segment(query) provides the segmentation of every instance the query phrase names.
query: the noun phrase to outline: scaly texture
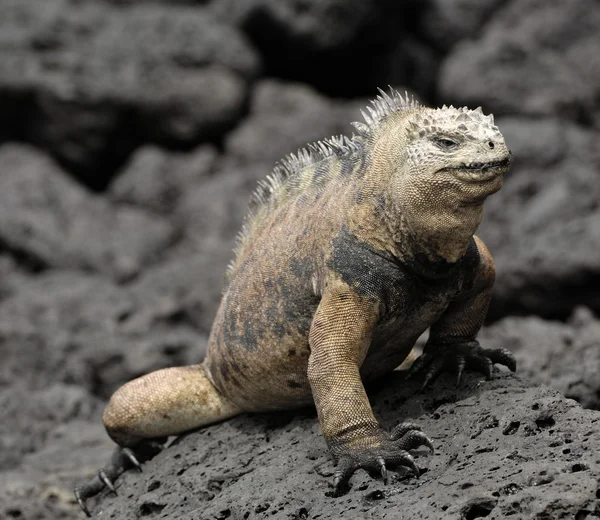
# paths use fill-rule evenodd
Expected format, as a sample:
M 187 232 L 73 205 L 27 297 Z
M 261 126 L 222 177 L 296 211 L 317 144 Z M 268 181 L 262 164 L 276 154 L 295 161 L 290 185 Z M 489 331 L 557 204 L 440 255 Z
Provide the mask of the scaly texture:
M 494 278 L 494 264 L 485 246 L 474 234 L 481 220 L 484 199 L 500 189 L 511 156 L 492 117 L 466 108 L 429 109 L 392 91 L 390 96 L 381 91 L 362 123 L 354 123 L 360 135 L 317 143 L 284 160 L 256 191 L 229 270 L 229 280 L 210 334 L 207 356 L 202 367 L 169 369 L 139 378 L 116 391 L 104 415 L 106 430 L 120 445 L 134 448 L 154 437 L 175 434 L 240 413 L 287 409 L 315 403 L 325 438 L 339 464 L 334 484 L 339 493 L 356 468 L 376 469 L 386 479 L 388 466 L 404 465 L 419 473 L 408 449 L 433 444 L 415 423 L 402 423 L 390 433 L 381 428 L 372 411 L 363 384 L 393 370 L 406 359 L 419 336 L 431 325 L 430 339 L 414 371 L 425 371 L 426 384 L 446 368 L 461 373 L 466 366 L 481 370 L 490 378 L 494 361 L 516 368 L 509 351 L 485 351 L 475 339 L 487 311 Z M 75 491 L 81 503 L 117 473 L 114 462 L 89 484 Z M 133 452 L 116 458 L 120 469 Z

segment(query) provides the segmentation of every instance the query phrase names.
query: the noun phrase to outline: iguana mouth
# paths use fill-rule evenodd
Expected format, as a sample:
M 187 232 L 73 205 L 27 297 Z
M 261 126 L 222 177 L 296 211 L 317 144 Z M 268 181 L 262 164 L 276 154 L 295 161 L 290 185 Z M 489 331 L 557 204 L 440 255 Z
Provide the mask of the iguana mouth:
M 459 179 L 468 182 L 485 182 L 493 179 L 506 171 L 510 164 L 510 158 L 507 157 L 501 160 L 484 162 L 476 162 L 464 163 L 459 166 L 444 168 L 445 171 L 450 171 Z
M 510 159 L 506 158 L 498 161 L 482 162 L 477 162 L 465 163 L 457 167 L 454 167 L 450 169 L 467 170 L 483 170 L 498 167 L 508 167 L 510 163 Z

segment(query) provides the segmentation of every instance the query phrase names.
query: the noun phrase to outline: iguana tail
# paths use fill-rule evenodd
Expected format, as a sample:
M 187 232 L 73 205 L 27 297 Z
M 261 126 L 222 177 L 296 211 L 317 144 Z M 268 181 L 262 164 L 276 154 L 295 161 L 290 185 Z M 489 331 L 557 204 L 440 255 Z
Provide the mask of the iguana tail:
M 126 383 L 113 394 L 104 412 L 103 421 L 109 436 L 121 446 L 133 446 L 143 439 L 163 437 L 180 434 L 186 431 L 223 420 L 239 414 L 241 410 L 218 391 L 207 376 L 203 364 L 159 370 Z

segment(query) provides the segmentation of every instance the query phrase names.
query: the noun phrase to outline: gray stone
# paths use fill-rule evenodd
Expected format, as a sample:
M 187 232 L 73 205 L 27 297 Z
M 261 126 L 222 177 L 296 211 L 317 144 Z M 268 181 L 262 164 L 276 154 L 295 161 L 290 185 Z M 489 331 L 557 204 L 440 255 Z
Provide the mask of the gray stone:
M 166 220 L 152 215 L 139 209 L 111 204 L 104 199 L 89 193 L 69 177 L 44 154 L 28 146 L 12 144 L 5 144 L 0 147 L 0 160 L 3 170 L 0 180 L 0 243 L 35 270 L 49 267 L 70 268 L 107 274 L 118 280 L 125 280 L 136 276 L 144 265 L 157 260 L 163 251 L 175 239 L 175 228 Z
M 99 277 L 65 271 L 60 272 L 52 271 L 24 281 L 16 292 L 0 304 L 0 346 L 4 359 L 0 367 L 0 385 L 22 384 L 31 389 L 41 389 L 58 382 L 78 385 L 106 399 L 118 386 L 135 377 L 166 366 L 198 363 L 202 358 L 206 338 L 190 323 L 180 319 L 179 303 L 169 295 L 161 295 L 159 290 L 139 289 L 135 291 L 116 286 L 109 281 Z
M 449 54 L 440 71 L 440 88 L 442 99 L 471 106 L 481 105 L 497 114 L 559 115 L 574 120 L 595 121 L 600 87 L 600 63 L 596 51 L 600 43 L 600 13 L 594 0 L 525 0 L 509 3 L 494 16 L 479 39 L 462 42 Z
M 225 142 L 225 151 L 228 159 L 235 159 L 239 164 L 256 163 L 264 164 L 267 169 L 263 176 L 268 174 L 276 161 L 311 142 L 342 133 L 351 135 L 353 128 L 349 123 L 363 119 L 359 111 L 366 105 L 367 101 L 340 102 L 328 99 L 306 85 L 270 80 L 265 80 L 258 83 L 252 94 L 249 116 L 234 131 L 229 134 Z
M 535 317 L 508 317 L 484 329 L 480 335 L 480 341 L 485 348 L 508 348 L 513 351 L 517 359 L 519 376 L 527 380 L 554 388 L 567 397 L 576 400 L 585 408 L 600 410 L 600 322 L 586 307 L 578 307 L 573 314 L 568 323 L 548 321 Z
M 412 34 L 425 3 L 414 0 L 391 1 L 387 0 L 243 0 L 215 0 L 209 6 L 219 19 L 235 25 L 245 32 L 260 52 L 271 75 L 309 83 L 326 92 L 347 96 L 370 93 L 390 82 L 390 73 L 393 69 L 395 77 L 407 78 L 418 68 L 417 78 L 429 64 L 412 59 L 403 61 L 399 71 L 398 57 L 411 55 Z
M 217 21 L 204 10 L 191 6 L 160 6 L 147 3 L 128 7 L 118 7 L 102 2 L 71 2 L 67 0 L 47 0 L 41 4 L 34 0 L 1 0 L 0 5 L 3 14 L 0 26 L 0 93 L 5 100 L 0 111 L 0 135 L 32 141 L 47 149 L 87 184 L 97 189 L 105 186 L 114 172 L 138 144 L 150 140 L 169 146 L 189 146 L 207 139 L 217 139 L 240 119 L 246 97 L 246 81 L 255 77 L 259 67 L 258 57 L 242 35 L 233 28 Z
M 498 375 L 491 383 L 469 375 L 464 388 L 456 391 L 452 376 L 442 378 L 428 393 L 415 395 L 417 384 L 407 385 L 400 374 L 388 380 L 386 388 L 371 395 L 376 413 L 389 428 L 411 416 L 434 440 L 437 452 L 430 457 L 427 450 L 417 450 L 417 464 L 425 470 L 418 480 L 402 469 L 393 473 L 389 486 L 359 470 L 351 480 L 352 489 L 339 499 L 331 496 L 334 466 L 330 460 L 315 417 L 311 412 L 245 416 L 186 435 L 145 465 L 143 473 L 129 472 L 117 482 L 119 497 L 103 493 L 89 505 L 103 517 L 133 517 L 152 511 L 180 518 L 313 518 L 328 519 L 351 518 L 401 518 L 410 519 L 473 518 L 484 515 L 494 520 L 509 517 L 571 518 L 598 510 L 596 496 L 600 471 L 596 448 L 600 440 L 597 424 L 600 412 L 584 410 L 552 389 L 533 386 L 510 375 Z
M 184 194 L 206 180 L 207 176 L 212 172 L 217 156 L 216 150 L 209 146 L 203 146 L 190 153 L 169 153 L 155 146 L 144 146 L 136 151 L 109 186 L 108 195 L 115 202 L 132 204 L 160 214 L 170 214 L 174 212 Z
M 0 392 L 0 467 L 2 471 L 16 467 L 25 455 L 42 449 L 48 439 L 49 433 L 59 424 L 65 424 L 77 420 L 92 420 L 96 422 L 100 420 L 100 412 L 103 404 L 101 400 L 91 395 L 79 386 L 55 383 L 46 388 L 35 390 L 27 387 L 26 381 L 22 380 L 9 387 L 4 387 Z
M 486 0 L 475 2 L 468 0 L 433 0 L 428 2 L 425 10 L 420 19 L 421 24 L 420 31 L 423 37 L 430 41 L 442 52 L 446 52 L 455 44 L 464 39 L 474 39 L 484 31 L 488 22 L 492 19 L 495 13 L 506 4 L 508 0 Z
M 598 212 L 600 155 L 597 148 L 598 132 L 553 118 L 536 120 L 521 118 L 499 118 L 498 123 L 514 153 L 514 164 L 503 188 L 486 203 L 484 220 L 478 233 L 490 248 L 496 262 L 497 274 L 495 293 L 490 312 L 492 318 L 518 313 L 532 313 L 555 318 L 566 318 L 577 304 L 587 305 L 596 311 L 600 310 L 600 302 L 595 287 L 600 276 L 600 246 Z
M 58 423 L 46 433 L 43 445 L 38 451 L 25 455 L 20 466 L 13 469 L 0 472 L 0 518 L 11 519 L 15 518 L 47 520 L 63 519 L 68 520 L 82 519 L 82 514 L 73 494 L 73 489 L 82 479 L 91 478 L 106 461 L 106 454 L 113 450 L 114 444 L 109 439 L 103 429 L 98 427 L 99 417 L 95 420 L 72 419 L 62 423 Z M 35 426 L 31 417 L 28 427 Z

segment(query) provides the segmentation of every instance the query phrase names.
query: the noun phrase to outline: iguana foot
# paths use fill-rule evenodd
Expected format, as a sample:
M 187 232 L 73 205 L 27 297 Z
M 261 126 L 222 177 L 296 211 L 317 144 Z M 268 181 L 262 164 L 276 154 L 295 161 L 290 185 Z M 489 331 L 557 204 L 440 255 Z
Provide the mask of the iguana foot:
M 388 467 L 406 466 L 411 469 L 416 476 L 420 476 L 420 471 L 408 450 L 414 449 L 420 446 L 427 446 L 433 452 L 433 443 L 421 430 L 419 426 L 413 423 L 401 423 L 392 430 L 391 434 L 382 431 L 373 438 L 372 442 L 366 442 L 360 447 L 339 446 L 333 449 L 337 459 L 337 469 L 334 475 L 334 485 L 335 493 L 339 494 L 346 485 L 354 472 L 360 468 L 380 473 L 385 483 L 388 483 Z
M 141 471 L 141 467 L 140 460 L 144 461 L 148 460 L 162 450 L 166 439 L 153 439 L 143 441 L 135 447 L 135 452 L 133 449 L 125 447 L 117 447 L 114 451 L 108 464 L 97 473 L 94 477 L 84 484 L 75 488 L 74 491 L 75 496 L 81 508 L 89 518 L 91 515 L 86 505 L 86 500 L 91 497 L 97 494 L 105 488 L 116 494 L 116 490 L 114 486 L 114 481 L 129 468 L 134 467 Z
M 516 361 L 512 353 L 507 349 L 483 349 L 476 340 L 468 342 L 443 345 L 428 344 L 425 348 L 423 354 L 414 362 L 409 371 L 408 378 L 420 373 L 425 373 L 425 378 L 421 389 L 424 389 L 444 371 L 454 371 L 457 375 L 456 384 L 459 385 L 465 368 L 473 369 L 483 373 L 488 380 L 492 378 L 493 366 L 496 362 L 503 365 L 513 372 L 516 370 Z

